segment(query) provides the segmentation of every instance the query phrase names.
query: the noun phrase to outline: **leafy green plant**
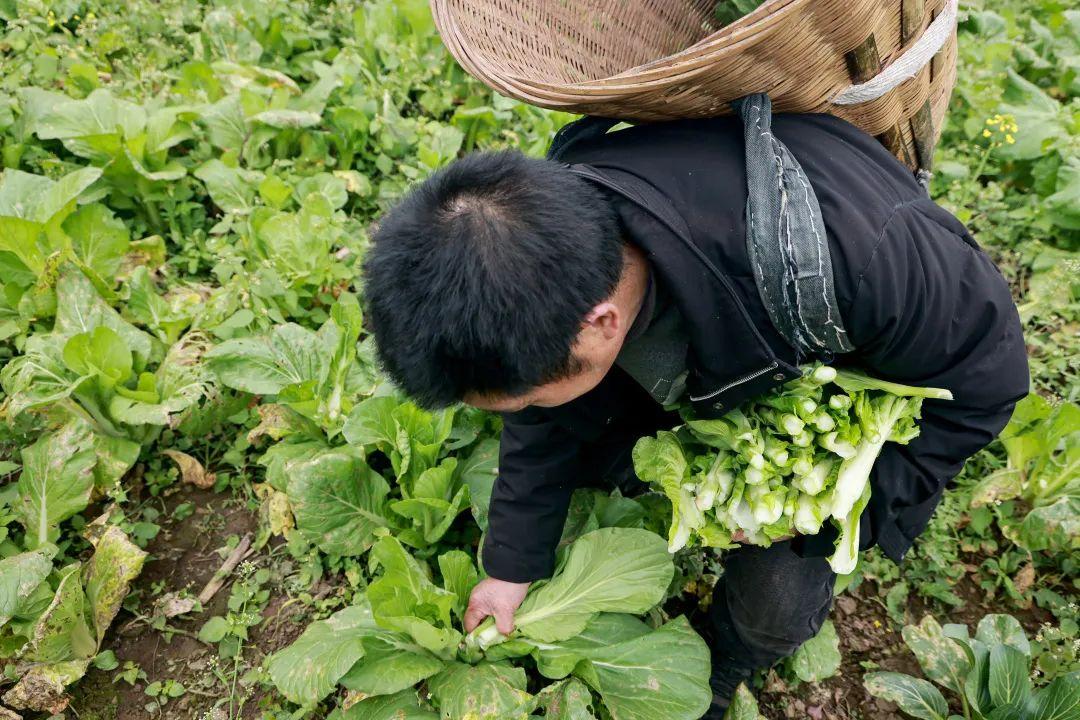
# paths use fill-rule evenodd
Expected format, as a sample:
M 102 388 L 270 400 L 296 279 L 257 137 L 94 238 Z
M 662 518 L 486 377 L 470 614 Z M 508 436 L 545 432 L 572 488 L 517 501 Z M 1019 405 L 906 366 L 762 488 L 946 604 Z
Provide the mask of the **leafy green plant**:
M 80 678 L 98 654 L 107 629 L 118 611 L 131 583 L 141 570 L 146 554 L 132 543 L 117 527 L 109 526 L 93 539 L 94 553 L 86 563 L 74 562 L 54 571 L 52 560 L 57 548 L 49 545 L 0 560 L 0 659 L 18 680 L 3 696 L 4 703 L 17 710 L 58 713 L 69 703 L 63 689 Z
M 1029 550 L 1080 548 L 1080 407 L 1074 403 L 1063 403 L 1054 407 L 1040 396 L 1032 394 L 1019 403 L 1011 421 L 1000 436 L 1007 455 L 1007 466 L 983 480 L 974 490 L 972 501 L 974 505 L 1000 505 L 1008 501 L 1019 499 L 1027 511 L 1002 517 L 1002 529 L 1010 539 Z
M 574 693 L 584 710 L 592 703 L 581 685 L 567 677 L 573 675 L 598 694 L 611 713 L 642 718 L 697 718 L 712 698 L 707 683 L 708 654 L 704 645 L 682 617 L 655 629 L 635 618 L 663 599 L 674 568 L 661 538 L 647 531 L 606 527 L 583 535 L 570 545 L 557 575 L 531 590 L 516 618 L 516 628 L 510 637 L 503 637 L 486 623 L 465 639 L 456 624 L 462 620 L 470 591 L 479 577 L 470 556 L 458 550 L 438 556 L 442 588 L 429 579 L 424 568 L 390 535 L 379 539 L 371 553 L 383 572 L 351 606 L 311 625 L 293 645 L 272 657 L 268 669 L 276 685 L 290 700 L 314 704 L 340 684 L 363 700 L 347 712 L 375 711 L 391 705 L 419 713 L 425 708 L 412 686 L 424 681 L 432 705 L 448 717 L 523 718 L 554 694 Z M 558 682 L 536 696 L 526 691 L 526 674 L 512 659 L 530 655 L 542 676 Z M 658 692 L 666 698 L 662 709 L 650 701 Z
M 944 720 L 955 717 L 949 714 L 949 705 L 937 686 L 947 689 L 957 698 L 964 720 L 1047 720 L 1071 717 L 1080 705 L 1080 675 L 1061 675 L 1042 688 L 1035 688 L 1031 679 L 1031 646 L 1019 622 L 1007 615 L 988 615 L 980 621 L 973 637 L 964 625 L 940 625 L 929 615 L 920 624 L 904 627 L 903 637 L 929 681 L 896 672 L 875 672 L 864 675 L 864 685 L 871 694 L 896 703 L 906 715 L 925 720 Z

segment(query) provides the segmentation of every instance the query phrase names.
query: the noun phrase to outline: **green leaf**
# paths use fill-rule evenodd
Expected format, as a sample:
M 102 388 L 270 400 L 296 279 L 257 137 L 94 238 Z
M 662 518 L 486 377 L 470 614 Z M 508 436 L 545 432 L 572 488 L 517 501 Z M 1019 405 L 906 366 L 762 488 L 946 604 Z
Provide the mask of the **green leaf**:
M 411 492 L 406 486 L 401 490 L 407 499 L 392 502 L 391 507 L 396 513 L 413 521 L 417 537 L 408 544 L 423 548 L 440 540 L 460 512 L 468 505 L 468 488 L 460 485 L 456 478 L 457 459 L 447 457 L 441 464 L 423 471 L 413 485 Z
M 499 440 L 492 438 L 486 438 L 478 443 L 469 455 L 458 463 L 458 472 L 461 479 L 468 487 L 473 516 L 481 530 L 486 531 L 488 526 L 487 516 L 492 489 L 497 476 L 499 453 Z
M 438 561 L 439 569 L 443 579 L 443 585 L 445 589 L 453 593 L 457 598 L 454 610 L 460 620 L 464 620 L 464 611 L 467 606 L 472 589 L 478 581 L 478 575 L 476 567 L 471 557 L 465 552 L 458 550 L 453 550 L 439 556 Z
M 34 662 L 55 663 L 71 660 L 87 660 L 97 654 L 98 645 L 86 621 L 86 599 L 80 580 L 80 566 L 76 562 L 60 571 L 60 579 L 52 602 L 37 621 L 32 632 L 30 648 L 23 657 Z
M 43 226 L 55 221 L 58 215 L 73 208 L 73 204 L 80 194 L 101 176 L 102 170 L 88 167 L 77 170 L 56 180 L 11 169 L 5 171 L 0 179 L 0 217 L 20 218 Z
M 471 720 L 522 720 L 528 717 L 536 701 L 526 690 L 527 679 L 524 668 L 515 668 L 505 664 L 483 663 L 475 666 L 454 662 L 437 675 L 429 679 L 426 685 L 444 718 L 467 718 Z
M 903 627 L 902 634 L 905 642 L 915 655 L 926 677 L 958 694 L 963 694 L 964 680 L 973 666 L 962 646 L 955 640 L 945 635 L 940 625 L 931 615 L 926 615 L 918 626 L 911 625 Z
M 1071 230 L 1080 230 L 1080 158 L 1069 156 L 1058 170 L 1056 179 L 1055 192 L 1041 200 L 1052 220 L 1057 226 Z
M 650 531 L 628 528 L 604 528 L 584 535 L 570 547 L 563 568 L 552 580 L 528 595 L 515 616 L 516 629 L 525 637 L 548 642 L 564 640 L 580 633 L 595 614 L 601 612 L 645 613 L 663 599 L 674 572 L 672 560 L 661 538 Z
M 712 701 L 712 691 L 709 685 L 710 650 L 681 615 L 657 630 L 628 641 L 590 650 L 586 660 L 573 671 L 602 696 L 605 705 L 614 717 L 623 720 L 695 720 L 705 713 Z
M 988 689 L 989 673 L 989 650 L 984 643 L 974 638 L 970 638 L 964 642 L 971 652 L 972 667 L 964 681 L 964 694 L 971 706 L 977 711 L 986 714 L 992 707 L 992 703 Z
M 76 256 L 99 276 L 111 283 L 116 276 L 119 270 L 130 245 L 130 234 L 125 224 L 114 216 L 111 210 L 99 203 L 93 203 L 80 208 L 73 214 L 65 219 L 62 226 L 65 233 L 71 238 Z
M 687 543 L 693 530 L 701 528 L 706 522 L 702 512 L 696 508 L 693 497 L 684 487 L 689 474 L 689 467 L 677 436 L 673 432 L 661 431 L 655 438 L 643 437 L 636 444 L 633 450 L 633 460 L 635 471 L 639 478 L 659 489 L 668 497 L 672 506 L 672 515 L 668 536 L 668 550 L 674 552 L 684 547 Z
M 364 699 L 345 710 L 337 710 L 329 716 L 327 720 L 439 720 L 438 714 L 420 707 L 420 703 L 415 690 L 405 690 L 393 695 L 383 696 Z
M 838 638 L 835 628 L 830 620 L 826 620 L 817 635 L 806 642 L 797 650 L 792 659 L 792 666 L 797 677 L 805 682 L 816 682 L 834 676 L 839 669 L 841 661 Z
M 99 326 L 88 332 L 79 333 L 70 337 L 65 344 L 62 352 L 65 364 L 74 372 L 81 376 L 98 375 L 103 386 L 109 388 L 128 379 L 132 372 L 133 359 L 131 352 L 117 333 L 105 326 Z
M 321 122 L 321 115 L 312 112 L 283 109 L 262 111 L 252 116 L 251 120 L 279 129 L 292 128 L 305 128 L 317 125 Z
M 105 672 L 109 672 L 116 669 L 120 664 L 113 650 L 108 649 L 98 653 L 92 660 L 94 667 Z
M 229 628 L 229 624 L 225 618 L 221 616 L 212 616 L 203 624 L 198 633 L 198 639 L 202 642 L 210 644 L 218 643 L 225 638 L 228 633 Z
M 601 613 L 592 619 L 580 634 L 559 643 L 531 643 L 529 648 L 537 662 L 537 669 L 544 676 L 553 679 L 562 679 L 568 675 L 595 650 L 602 649 L 610 645 L 625 643 L 648 634 L 652 629 L 642 621 L 632 615 L 620 613 Z
M 723 720 L 764 720 L 763 716 L 759 713 L 758 703 L 750 691 L 745 684 L 740 684 L 737 688 Z
M 266 395 L 277 394 L 288 386 L 313 381 L 317 384 L 324 382 L 327 376 L 329 357 L 314 332 L 292 323 L 275 326 L 268 335 L 255 338 L 243 338 L 226 341 L 205 355 L 211 367 L 224 385 L 253 394 Z
M 90 434 L 83 423 L 70 422 L 56 431 L 43 435 L 34 444 L 22 450 L 23 469 L 18 482 L 20 499 L 19 518 L 26 530 L 26 545 L 33 549 L 54 541 L 59 537 L 59 523 L 86 508 L 93 485 L 93 468 L 96 460 Z
M 140 573 L 148 554 L 131 542 L 121 529 L 110 525 L 96 542 L 94 553 L 84 569 L 83 579 L 90 612 L 96 631 L 98 645 L 103 641 L 105 633 L 129 592 L 131 583 Z
M 1080 548 L 1080 496 L 1061 497 L 1051 504 L 1034 508 L 1023 519 L 1018 526 L 1005 528 L 1005 535 L 1022 547 L 1030 551 L 1057 550 L 1063 552 Z
M 321 195 L 306 198 L 299 212 L 276 212 L 263 210 L 255 214 L 252 220 L 257 248 L 285 277 L 302 279 L 309 277 L 316 277 L 325 272 L 329 261 L 331 248 L 340 231 L 334 219 L 333 210 Z
M 365 653 L 363 639 L 372 633 L 373 621 L 370 608 L 365 606 L 351 606 L 335 613 L 325 620 L 312 623 L 293 644 L 275 653 L 267 662 L 267 670 L 276 687 L 289 700 L 301 704 L 317 702 L 332 692 L 337 683 Z
M 0 627 L 6 624 L 16 613 L 21 603 L 28 598 L 46 578 L 52 570 L 52 549 L 49 548 L 17 554 L 0 560 Z
M 1010 646 L 1018 650 L 1026 657 L 1030 657 L 1031 651 L 1030 644 L 1023 629 L 1018 620 L 1009 615 L 999 614 L 991 614 L 983 617 L 977 626 L 975 638 L 990 648 L 1001 644 Z
M 407 689 L 441 671 L 444 667 L 444 661 L 427 652 L 424 648 L 411 642 L 410 638 L 405 634 L 383 632 L 377 637 L 364 639 L 365 655 L 338 682 L 347 689 L 365 696 L 390 695 Z
M 42 234 L 47 227 L 56 227 L 74 208 L 77 197 L 102 175 L 99 168 L 83 168 L 67 175 L 57 181 L 16 170 L 6 170 L 0 178 L 0 251 L 10 251 L 35 275 L 44 272 L 46 257 L 59 248 L 48 242 L 42 244 Z
M 1010 645 L 995 645 L 990 649 L 989 664 L 989 678 L 988 687 L 991 699 L 995 706 L 1011 704 L 1024 704 L 1031 691 L 1031 685 L 1028 675 L 1028 656 Z
M 371 547 L 377 530 L 390 526 L 386 516 L 386 499 L 391 489 L 381 475 L 370 468 L 357 453 L 346 447 L 326 450 L 290 463 L 287 493 L 295 516 L 298 529 L 327 554 L 346 556 L 360 555 Z
M 874 672 L 864 675 L 864 686 L 870 694 L 897 704 L 904 713 L 923 720 L 944 720 L 948 713 L 948 705 L 938 689 L 928 681 L 895 672 Z
M 572 678 L 545 687 L 537 696 L 538 704 L 545 708 L 544 718 L 548 720 L 597 720 L 591 709 L 592 698 L 588 688 L 579 680 Z
M 1076 720 L 1080 715 L 1080 674 L 1075 672 L 1068 675 L 1058 677 L 1047 686 L 1036 693 L 1032 701 L 1030 720 Z
M 56 285 L 57 301 L 57 313 L 52 335 L 65 341 L 74 335 L 91 331 L 98 327 L 104 326 L 116 333 L 133 353 L 147 359 L 151 358 L 153 341 L 150 336 L 121 318 L 119 314 L 102 299 L 90 281 L 84 274 L 71 264 L 65 264 Z
M 94 467 L 94 481 L 97 488 L 106 492 L 110 490 L 117 484 L 127 471 L 133 467 L 139 456 L 141 449 L 140 444 L 125 438 L 120 438 L 98 434 L 94 434 L 94 446 L 97 457 L 97 461 Z
M 154 374 L 144 373 L 141 379 L 149 382 L 146 391 L 151 397 L 145 397 L 143 393 L 126 392 L 120 387 L 110 403 L 109 411 L 116 420 L 132 425 L 168 425 L 175 422 L 178 415 L 194 406 L 203 398 L 211 394 L 214 384 L 210 371 L 203 361 L 209 343 L 200 333 L 189 333 L 170 347 L 166 356 Z
M 208 161 L 193 173 L 196 178 L 203 181 L 212 200 L 223 211 L 242 215 L 250 213 L 253 208 L 255 190 L 258 184 L 257 176 L 261 180 L 261 174 L 247 172 L 226 165 L 220 160 L 215 158 Z
M 342 430 L 343 435 L 350 444 L 365 446 L 373 446 L 387 453 L 396 445 L 397 425 L 393 412 L 401 402 L 393 396 L 375 396 L 366 399 L 357 404 L 349 415 Z
M 1068 137 L 1069 133 L 1063 122 L 1061 105 L 1037 86 L 1020 75 L 1011 67 L 1006 69 L 1007 76 L 1003 98 L 1005 102 L 1001 108 L 1002 113 L 1012 114 L 1019 129 L 1015 134 L 1015 143 L 1003 145 L 996 150 L 1001 158 L 1027 160 L 1043 157 L 1049 148 L 1061 137 Z
M 1025 705 L 1015 704 L 1010 704 L 998 706 L 986 716 L 985 720 L 1018 720 L 1022 718 L 1026 720 L 1027 717 Z
M 200 119 L 207 127 L 208 139 L 212 145 L 220 149 L 239 151 L 247 135 L 246 119 L 242 107 L 239 93 L 230 93 L 211 105 L 206 107 L 202 113 Z
M 107 89 L 96 89 L 84 100 L 67 99 L 57 102 L 42 115 L 30 129 L 42 139 L 60 139 L 68 150 L 79 156 L 98 162 L 107 162 L 122 153 L 122 138 L 136 138 L 146 127 L 146 113 L 140 105 L 115 98 Z
M 203 306 L 203 298 L 196 292 L 177 292 L 175 288 L 168 299 L 158 295 L 155 285 L 150 276 L 150 271 L 144 266 L 138 266 L 132 273 L 126 284 L 128 291 L 127 311 L 131 317 L 155 332 L 159 339 L 169 345 L 173 344 Z
M 419 645 L 436 654 L 452 654 L 461 638 L 460 633 L 452 627 L 451 613 L 458 600 L 456 595 L 433 584 L 417 561 L 404 549 L 399 541 L 391 536 L 384 536 L 373 547 L 370 556 L 383 567 L 383 574 L 369 585 L 367 593 L 377 623 L 384 628 L 410 634 Z
M 0 371 L 0 380 L 7 395 L 7 411 L 12 418 L 29 409 L 44 407 L 68 398 L 86 378 L 77 376 L 62 361 L 62 346 L 49 336 L 34 335 L 28 339 L 25 354 L 12 359 Z

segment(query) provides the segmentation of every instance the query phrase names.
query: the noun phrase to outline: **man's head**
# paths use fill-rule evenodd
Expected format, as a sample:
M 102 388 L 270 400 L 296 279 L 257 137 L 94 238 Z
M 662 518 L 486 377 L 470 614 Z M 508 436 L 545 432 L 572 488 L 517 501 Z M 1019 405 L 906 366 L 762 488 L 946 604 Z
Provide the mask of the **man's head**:
M 625 283 L 628 253 L 621 239 L 615 214 L 601 190 L 554 162 L 530 159 L 516 152 L 471 154 L 441 170 L 417 187 L 381 220 L 365 264 L 365 290 L 369 318 L 383 366 L 405 391 L 427 406 L 443 406 L 460 401 L 493 410 L 513 411 L 527 405 L 561 405 L 594 387 L 611 368 L 641 299 L 636 283 Z

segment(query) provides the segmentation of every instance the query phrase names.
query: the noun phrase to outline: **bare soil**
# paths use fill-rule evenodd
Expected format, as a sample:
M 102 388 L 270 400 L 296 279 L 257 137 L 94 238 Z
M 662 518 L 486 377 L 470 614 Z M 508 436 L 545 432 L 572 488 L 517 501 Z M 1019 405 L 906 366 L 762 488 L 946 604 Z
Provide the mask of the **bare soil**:
M 291 642 L 302 631 L 304 623 L 289 622 L 297 608 L 287 605 L 288 596 L 281 588 L 271 587 L 271 598 L 262 612 L 263 622 L 250 630 L 235 688 L 221 680 L 221 674 L 231 681 L 234 661 L 218 659 L 217 647 L 197 640 L 196 634 L 209 617 L 226 614 L 232 577 L 200 611 L 166 619 L 170 633 L 161 631 L 126 610 L 119 615 L 105 644 L 113 650 L 121 666 L 131 661 L 146 674 L 133 684 L 113 679 L 118 671 L 105 672 L 92 669 L 76 688 L 70 710 L 81 720 L 207 719 L 250 718 L 260 717 L 259 701 L 263 695 L 258 688 L 245 688 L 240 681 L 243 667 L 256 667 L 264 656 Z M 185 591 L 196 597 L 222 564 L 228 539 L 258 533 L 258 514 L 231 495 L 185 486 L 166 499 L 161 531 L 148 548 L 151 555 L 133 591 L 138 595 L 138 613 L 147 619 L 154 615 L 154 602 L 169 594 Z M 150 683 L 167 680 L 182 683 L 187 692 L 156 709 L 145 691 Z M 195 514 L 179 522 L 169 520 L 176 506 L 186 502 L 195 504 Z M 268 561 L 266 548 L 249 559 L 265 566 Z M 236 715 L 241 697 L 244 701 L 242 711 Z M 233 698 L 233 712 L 229 712 L 230 694 Z

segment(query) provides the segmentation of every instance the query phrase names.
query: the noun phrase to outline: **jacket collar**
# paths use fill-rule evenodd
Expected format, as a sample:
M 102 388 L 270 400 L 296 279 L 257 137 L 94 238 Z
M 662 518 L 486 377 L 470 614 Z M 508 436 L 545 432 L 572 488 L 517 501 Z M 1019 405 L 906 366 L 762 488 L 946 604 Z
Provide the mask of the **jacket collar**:
M 689 337 L 688 392 L 695 409 L 704 416 L 726 412 L 744 401 L 800 374 L 798 368 L 779 358 L 755 326 L 727 277 L 710 258 L 709 249 L 696 243 L 686 222 L 658 190 L 642 178 L 627 171 L 603 165 L 575 164 L 567 166 L 572 172 L 601 186 L 614 194 L 615 206 L 628 239 L 645 252 L 653 268 L 670 292 L 684 319 Z

